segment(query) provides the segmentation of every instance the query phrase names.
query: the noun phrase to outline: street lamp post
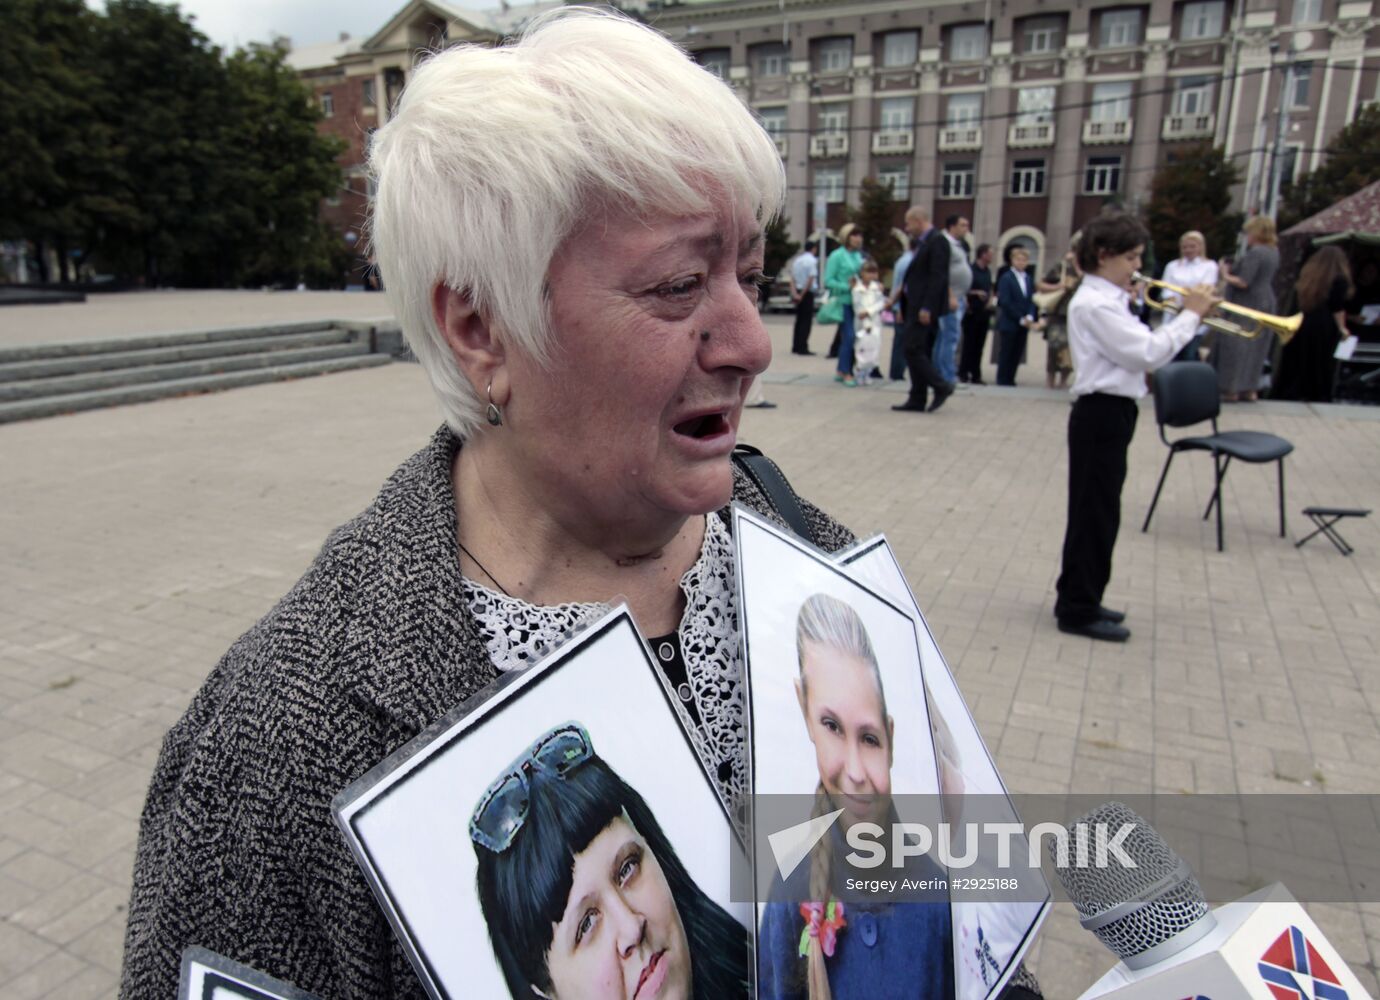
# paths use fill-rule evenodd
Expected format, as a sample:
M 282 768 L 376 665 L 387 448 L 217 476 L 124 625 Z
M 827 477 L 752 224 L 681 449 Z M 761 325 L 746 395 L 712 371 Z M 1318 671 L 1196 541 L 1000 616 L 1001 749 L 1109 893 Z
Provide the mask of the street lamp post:
M 1285 137 L 1289 127 L 1289 105 L 1291 98 L 1290 90 L 1294 84 L 1295 48 L 1290 44 L 1279 94 L 1275 133 L 1271 156 L 1270 180 L 1265 214 L 1273 220 L 1277 218 L 1279 197 L 1283 173 L 1283 160 Z M 1278 42 L 1271 44 L 1272 57 L 1277 51 Z

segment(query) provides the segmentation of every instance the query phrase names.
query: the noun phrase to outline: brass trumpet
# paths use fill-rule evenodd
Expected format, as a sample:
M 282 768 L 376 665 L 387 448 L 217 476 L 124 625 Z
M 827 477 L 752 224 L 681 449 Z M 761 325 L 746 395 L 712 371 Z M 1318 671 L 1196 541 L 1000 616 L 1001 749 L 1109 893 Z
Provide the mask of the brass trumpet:
M 1227 334 L 1253 339 L 1265 329 L 1271 330 L 1279 336 L 1282 344 L 1287 344 L 1297 332 L 1302 323 L 1303 317 L 1301 313 L 1286 318 L 1227 302 L 1220 302 L 1216 308 L 1236 315 L 1255 323 L 1255 327 L 1249 327 L 1218 317 L 1205 317 L 1202 322 L 1211 328 Z M 1136 283 L 1141 283 L 1185 296 L 1190 290 L 1137 273 L 1130 279 Z M 1169 313 L 1179 312 L 1178 307 L 1171 304 L 1156 302 L 1147 298 L 1147 303 L 1153 307 Z

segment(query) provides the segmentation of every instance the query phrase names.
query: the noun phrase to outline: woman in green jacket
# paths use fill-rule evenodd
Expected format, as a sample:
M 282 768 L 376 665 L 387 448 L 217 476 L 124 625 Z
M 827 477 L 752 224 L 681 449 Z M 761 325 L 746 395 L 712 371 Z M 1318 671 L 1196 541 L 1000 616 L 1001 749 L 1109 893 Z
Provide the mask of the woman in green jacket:
M 828 255 L 823 282 L 830 298 L 817 317 L 822 323 L 839 322 L 836 339 L 838 364 L 835 379 L 849 386 L 856 385 L 853 375 L 853 356 L 854 322 L 851 294 L 852 283 L 862 264 L 862 233 L 855 228 L 845 238 L 845 242 Z

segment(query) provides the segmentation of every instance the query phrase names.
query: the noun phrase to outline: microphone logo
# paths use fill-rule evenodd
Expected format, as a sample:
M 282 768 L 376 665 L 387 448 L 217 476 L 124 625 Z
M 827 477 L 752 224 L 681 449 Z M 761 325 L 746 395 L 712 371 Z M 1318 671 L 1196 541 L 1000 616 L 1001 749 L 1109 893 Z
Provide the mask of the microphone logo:
M 1259 973 L 1275 1000 L 1348 1000 L 1348 995 L 1334 972 L 1298 927 L 1290 926 L 1269 947 L 1262 956 L 1258 964 Z

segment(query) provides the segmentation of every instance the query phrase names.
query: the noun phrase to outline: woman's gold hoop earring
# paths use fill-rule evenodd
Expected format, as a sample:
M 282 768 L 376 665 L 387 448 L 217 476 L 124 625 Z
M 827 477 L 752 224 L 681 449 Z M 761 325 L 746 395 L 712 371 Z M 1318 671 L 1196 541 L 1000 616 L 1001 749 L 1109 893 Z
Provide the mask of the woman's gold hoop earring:
M 488 398 L 488 404 L 486 410 L 486 418 L 488 423 L 492 426 L 501 426 L 503 422 L 501 409 L 492 401 L 492 383 L 490 382 L 486 390 Z

